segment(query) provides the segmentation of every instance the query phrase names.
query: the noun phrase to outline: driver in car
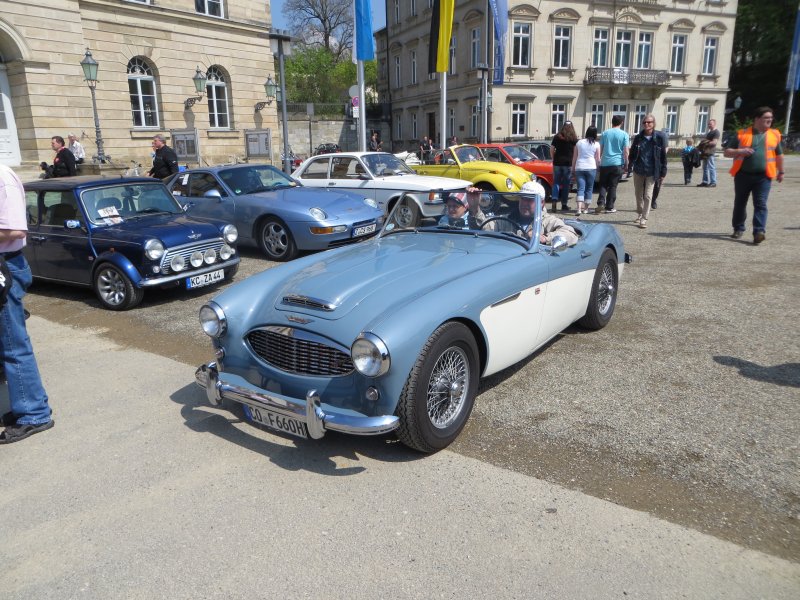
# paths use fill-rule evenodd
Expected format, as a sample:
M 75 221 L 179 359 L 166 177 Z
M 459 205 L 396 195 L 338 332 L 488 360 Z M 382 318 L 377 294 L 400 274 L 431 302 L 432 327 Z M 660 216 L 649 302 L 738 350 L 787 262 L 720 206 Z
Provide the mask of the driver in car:
M 440 218 L 438 225 L 461 229 L 480 229 L 487 217 L 482 211 L 479 204 L 481 191 L 478 187 L 469 187 L 466 192 L 453 192 L 449 193 L 446 201 L 446 214 Z
M 541 184 L 533 180 L 522 185 L 520 198 L 517 205 L 508 216 L 509 219 L 519 224 L 528 238 L 532 236 L 532 226 L 535 215 L 535 201 L 540 201 L 542 205 L 542 212 L 541 231 L 538 240 L 543 244 L 551 244 L 556 236 L 561 236 L 565 238 L 569 246 L 574 246 L 578 241 L 578 235 L 574 228 L 568 225 L 561 219 L 547 212 L 545 204 L 545 191 Z

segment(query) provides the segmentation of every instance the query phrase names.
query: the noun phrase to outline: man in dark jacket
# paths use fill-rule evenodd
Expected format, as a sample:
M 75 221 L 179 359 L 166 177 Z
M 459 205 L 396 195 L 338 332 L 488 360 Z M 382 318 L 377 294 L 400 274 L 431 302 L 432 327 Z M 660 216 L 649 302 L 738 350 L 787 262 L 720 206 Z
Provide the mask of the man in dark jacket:
M 151 177 L 162 179 L 169 177 L 179 171 L 177 155 L 174 150 L 167 146 L 163 135 L 159 134 L 153 137 L 152 146 L 155 152 L 153 159 L 153 165 L 151 169 L 148 173 Z
M 75 158 L 72 152 L 66 147 L 63 137 L 54 135 L 51 139 L 51 147 L 56 153 L 53 163 L 52 177 L 61 177 L 74 176 L 77 174 Z
M 634 184 L 637 208 L 637 217 L 634 222 L 642 229 L 646 228 L 653 196 L 653 192 L 656 182 L 660 185 L 667 173 L 667 165 L 665 136 L 660 135 L 655 132 L 655 117 L 651 114 L 647 114 L 643 121 L 643 129 L 635 137 L 632 143 L 630 154 L 630 162 L 633 166 Z

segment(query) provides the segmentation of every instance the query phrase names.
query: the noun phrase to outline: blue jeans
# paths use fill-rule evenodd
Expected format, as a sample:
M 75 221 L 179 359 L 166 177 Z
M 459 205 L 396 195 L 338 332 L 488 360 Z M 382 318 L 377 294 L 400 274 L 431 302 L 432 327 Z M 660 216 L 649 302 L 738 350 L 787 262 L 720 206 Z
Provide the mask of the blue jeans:
M 575 174 L 577 185 L 577 201 L 586 203 L 587 205 L 591 203 L 593 188 L 596 175 L 596 170 L 576 170 Z
M 771 188 L 771 180 L 764 174 L 752 174 L 739 171 L 734 178 L 735 195 L 732 221 L 733 231 L 744 231 L 747 217 L 747 205 L 749 197 L 752 193 L 754 207 L 753 222 L 753 233 L 765 233 L 768 212 L 767 205 L 768 196 Z
M 570 188 L 571 170 L 571 166 L 554 166 L 554 182 L 552 192 L 552 201 L 560 200 L 562 207 L 566 207 L 568 204 L 568 196 Z
M 6 262 L 14 280 L 6 304 L 0 311 L 0 357 L 4 365 L 11 410 L 17 418 L 17 423 L 38 425 L 50 422 L 51 412 L 47 395 L 43 387 L 31 342 L 26 329 L 24 311 L 22 300 L 32 281 L 31 269 L 21 253 Z
M 703 175 L 702 182 L 709 185 L 714 184 L 715 186 L 717 182 L 715 162 L 715 158 L 713 154 L 703 159 Z

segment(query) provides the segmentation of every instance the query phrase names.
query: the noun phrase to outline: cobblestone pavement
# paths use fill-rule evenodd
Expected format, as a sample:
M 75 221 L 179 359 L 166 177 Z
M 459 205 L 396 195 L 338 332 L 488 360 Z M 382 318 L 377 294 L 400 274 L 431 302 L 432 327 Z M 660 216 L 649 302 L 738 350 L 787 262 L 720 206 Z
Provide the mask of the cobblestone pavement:
M 701 188 L 684 183 L 680 163 L 670 163 L 670 171 L 646 231 L 635 227 L 633 181 L 621 183 L 616 214 L 589 215 L 585 220 L 615 223 L 635 261 L 626 268 L 614 320 L 604 331 L 589 333 L 571 328 L 534 357 L 484 381 L 469 425 L 452 449 L 456 452 L 575 489 L 795 561 L 800 561 L 800 404 L 800 355 L 796 308 L 800 290 L 800 213 L 797 209 L 800 159 L 787 156 L 787 180 L 772 187 L 766 242 L 753 247 L 750 228 L 742 240 L 730 240 L 733 185 L 727 171 L 731 161 L 718 160 L 718 188 Z M 118 343 L 151 351 L 192 365 L 210 359 L 210 346 L 195 320 L 199 306 L 217 292 L 149 292 L 140 308 L 120 315 L 101 310 L 90 291 L 38 284 L 32 290 L 26 306 L 35 314 L 59 323 L 101 331 Z M 247 249 L 238 280 L 272 265 Z

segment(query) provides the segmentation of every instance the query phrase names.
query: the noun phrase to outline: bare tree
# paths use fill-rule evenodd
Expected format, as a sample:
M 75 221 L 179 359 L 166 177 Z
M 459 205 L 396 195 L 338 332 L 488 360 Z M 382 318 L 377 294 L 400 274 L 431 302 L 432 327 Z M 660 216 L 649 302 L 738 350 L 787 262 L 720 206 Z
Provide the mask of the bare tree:
M 321 47 L 329 50 L 337 62 L 348 56 L 352 48 L 353 30 L 353 0 L 286 0 L 282 11 L 290 26 L 293 35 L 302 41 L 308 47 Z

